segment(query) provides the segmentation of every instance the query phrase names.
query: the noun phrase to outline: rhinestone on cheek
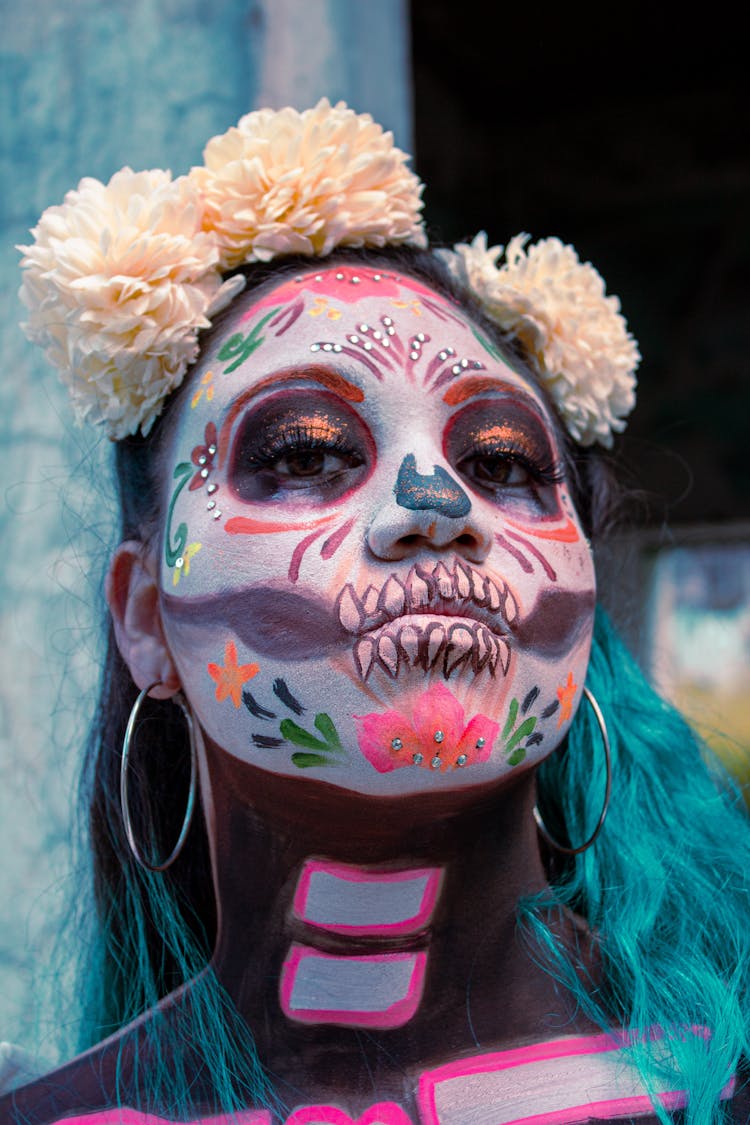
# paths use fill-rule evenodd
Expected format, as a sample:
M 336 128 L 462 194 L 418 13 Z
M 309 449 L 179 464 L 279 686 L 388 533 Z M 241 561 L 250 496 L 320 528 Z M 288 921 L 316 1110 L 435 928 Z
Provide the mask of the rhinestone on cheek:
M 483 748 L 486 743 L 486 739 L 483 737 L 479 737 L 476 742 L 476 748 L 479 749 Z
M 403 743 L 401 739 L 396 737 L 391 740 L 391 748 L 396 751 L 400 751 L 403 747 Z
M 434 741 L 437 743 L 442 743 L 444 739 L 444 732 L 439 729 L 434 732 Z
M 466 754 L 461 754 L 457 759 L 456 764 L 460 767 L 465 765 L 467 761 L 467 757 Z
M 418 752 L 413 754 L 412 760 L 415 765 L 421 765 L 424 759 L 421 753 Z
M 434 756 L 431 762 L 431 768 L 435 769 L 439 769 L 442 763 L 439 756 Z

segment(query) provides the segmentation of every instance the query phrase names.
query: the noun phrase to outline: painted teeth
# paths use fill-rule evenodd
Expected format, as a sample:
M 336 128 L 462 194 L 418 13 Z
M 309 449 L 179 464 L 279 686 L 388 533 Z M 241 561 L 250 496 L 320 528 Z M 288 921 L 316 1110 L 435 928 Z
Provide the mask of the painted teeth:
M 442 660 L 444 675 L 449 678 L 464 663 L 470 662 L 475 674 L 486 669 L 490 675 L 507 674 L 511 656 L 508 644 L 483 623 L 447 625 L 438 621 L 408 620 L 409 615 L 432 610 L 437 618 L 445 613 L 445 601 L 456 604 L 455 614 L 460 615 L 462 603 L 481 607 L 511 623 L 518 617 L 518 607 L 515 597 L 502 580 L 485 577 L 467 563 L 456 561 L 452 571 L 441 561 L 431 568 L 416 564 L 402 580 L 392 573 L 380 588 L 371 583 L 360 596 L 351 582 L 346 584 L 339 595 L 337 608 L 340 624 L 345 631 L 361 637 L 354 650 L 355 663 L 362 678 L 367 680 L 375 663 L 391 677 L 396 677 L 402 664 L 432 669 Z
M 456 591 L 461 598 L 466 599 L 471 597 L 471 576 L 461 564 L 457 564 L 455 570 L 455 577 Z
M 412 608 L 419 608 L 429 604 L 430 600 L 430 588 L 428 584 L 415 568 L 412 568 L 407 579 L 407 589 L 410 602 Z
M 374 639 L 370 637 L 366 637 L 357 641 L 354 647 L 354 656 L 358 671 L 362 679 L 366 680 L 371 670 L 375 657 L 376 647 Z
M 405 591 L 403 586 L 395 576 L 391 575 L 383 587 L 378 600 L 378 607 L 391 617 L 399 616 L 403 612 L 405 605 Z
M 506 588 L 506 594 L 504 606 L 504 613 L 506 620 L 510 623 L 514 621 L 517 615 L 517 605 L 514 597 L 510 590 Z
M 476 636 L 477 640 L 476 647 L 474 654 L 474 666 L 475 672 L 479 672 L 487 665 L 490 655 L 493 639 L 493 635 L 486 627 L 479 625 L 476 630 Z
M 376 613 L 378 606 L 378 592 L 375 586 L 369 585 L 365 591 L 362 599 L 362 603 L 365 615 L 369 617 Z
M 338 610 L 340 623 L 346 631 L 354 633 L 359 631 L 364 622 L 364 614 L 362 604 L 351 584 L 346 584 L 339 598 Z
M 486 592 L 487 605 L 492 612 L 496 612 L 500 609 L 501 599 L 500 592 L 495 584 L 491 579 L 487 578 L 484 584 Z
M 380 663 L 393 679 L 397 676 L 399 663 L 399 656 L 397 647 L 395 642 L 389 634 L 385 633 L 380 636 L 378 640 L 378 658 Z
M 399 635 L 398 642 L 409 664 L 414 665 L 418 664 L 419 652 L 419 647 L 422 635 L 422 630 L 415 625 L 407 624 L 401 630 Z
M 447 599 L 452 599 L 455 595 L 453 575 L 447 569 L 441 561 L 435 569 L 433 573 L 433 578 L 437 585 L 437 588 L 441 596 Z
M 446 644 L 446 639 L 444 626 L 440 623 L 435 622 L 429 625 L 425 631 L 426 643 L 424 649 L 424 660 L 425 666 L 428 670 L 433 667 L 439 658 Z
M 471 570 L 471 597 L 479 606 L 484 606 L 486 602 L 486 593 L 483 579 L 476 571 Z
M 376 665 L 391 678 L 396 678 L 402 666 L 420 667 L 428 671 L 440 667 L 444 676 L 449 679 L 457 670 L 470 665 L 476 674 L 485 669 L 493 677 L 498 671 L 503 675 L 507 674 L 510 661 L 510 650 L 507 644 L 483 625 L 470 626 L 463 622 L 447 626 L 441 621 L 432 621 L 424 629 L 412 623 L 385 628 L 376 635 L 367 635 L 358 639 L 354 646 L 354 657 L 357 670 L 362 679 L 367 680 Z
M 474 631 L 464 624 L 458 624 L 450 627 L 449 631 L 448 642 L 445 649 L 444 666 L 444 672 L 447 679 L 457 667 L 469 660 L 476 643 Z

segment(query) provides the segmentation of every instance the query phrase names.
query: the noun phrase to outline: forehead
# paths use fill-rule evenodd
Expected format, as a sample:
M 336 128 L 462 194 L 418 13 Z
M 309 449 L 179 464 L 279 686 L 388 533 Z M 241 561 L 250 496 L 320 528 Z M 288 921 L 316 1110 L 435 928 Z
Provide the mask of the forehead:
M 549 411 L 534 382 L 511 367 L 494 342 L 471 319 L 463 308 L 420 280 L 392 270 L 345 265 L 301 272 L 268 289 L 235 302 L 194 372 L 191 406 L 205 396 L 219 409 L 278 378 L 287 381 L 314 370 L 316 382 L 326 382 L 321 372 L 339 373 L 329 387 L 356 401 L 391 394 L 396 390 L 433 397 L 451 407 L 479 393 L 499 390 L 529 398 L 551 426 Z

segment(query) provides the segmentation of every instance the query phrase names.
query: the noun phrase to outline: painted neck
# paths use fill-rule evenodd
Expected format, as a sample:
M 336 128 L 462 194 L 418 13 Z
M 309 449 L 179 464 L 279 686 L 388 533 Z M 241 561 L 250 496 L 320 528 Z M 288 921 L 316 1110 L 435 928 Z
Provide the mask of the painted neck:
M 539 1005 L 548 1011 L 550 978 L 542 984 L 515 932 L 518 899 L 545 886 L 531 810 L 534 798 L 533 775 L 523 775 L 512 787 L 471 799 L 466 793 L 441 796 L 439 801 L 366 799 L 320 783 L 279 777 L 245 766 L 215 747 L 208 747 L 208 762 L 213 798 L 212 827 L 220 921 L 214 968 L 240 1008 L 257 1027 L 257 1012 L 264 1009 L 270 1022 L 334 1024 L 337 1030 L 357 1026 L 385 1029 L 408 1025 L 410 1033 L 450 1005 L 464 1022 L 469 978 L 475 995 L 471 1027 L 496 1031 L 498 1002 L 506 1012 L 510 1035 L 519 1024 L 538 1030 L 541 1010 L 530 1000 L 537 984 L 545 994 Z M 328 1015 L 311 997 L 331 992 Z M 353 997 L 348 1015 L 336 997 Z M 524 982 L 524 996 L 517 997 L 519 979 Z M 372 1000 L 373 988 L 381 991 L 381 1000 Z

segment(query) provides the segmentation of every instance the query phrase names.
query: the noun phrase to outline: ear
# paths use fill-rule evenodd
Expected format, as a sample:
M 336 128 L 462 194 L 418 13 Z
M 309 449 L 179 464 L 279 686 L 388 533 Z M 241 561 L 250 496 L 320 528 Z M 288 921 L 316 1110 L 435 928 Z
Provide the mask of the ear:
M 105 593 L 112 617 L 117 645 L 136 685 L 142 690 L 159 681 L 159 686 L 150 694 L 157 699 L 171 698 L 180 688 L 180 680 L 163 632 L 159 601 L 158 568 L 146 547 L 138 541 L 125 541 L 117 548 L 112 559 L 105 582 Z

